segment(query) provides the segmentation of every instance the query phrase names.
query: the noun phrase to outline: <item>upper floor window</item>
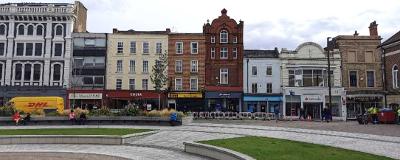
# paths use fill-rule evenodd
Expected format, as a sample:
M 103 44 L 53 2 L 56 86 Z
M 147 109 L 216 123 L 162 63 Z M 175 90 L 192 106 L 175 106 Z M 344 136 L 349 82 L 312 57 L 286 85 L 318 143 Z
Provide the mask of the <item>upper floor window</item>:
M 198 61 L 196 60 L 192 60 L 191 63 L 191 72 L 198 72 Z
M 228 84 L 228 73 L 229 75 L 228 70 L 227 68 L 223 68 L 221 69 L 220 70 L 220 84 Z
M 39 81 L 41 77 L 41 65 L 39 64 L 34 64 L 34 68 L 33 79 L 35 81 Z
M 130 53 L 136 53 L 136 42 L 135 41 L 131 41 L 130 44 Z
M 129 90 L 135 90 L 135 79 L 129 79 Z
M 252 93 L 254 94 L 258 92 L 258 84 L 256 83 L 252 83 Z
M 238 55 L 237 50 L 237 48 L 233 48 L 233 52 L 232 52 L 233 54 L 233 58 L 236 59 L 237 59 L 237 53 Z
M 211 43 L 215 43 L 215 36 L 211 36 Z
M 14 80 L 21 80 L 22 78 L 22 64 L 16 64 L 15 67 L 15 75 L 14 73 L 15 77 L 14 75 Z
M 149 54 L 149 42 L 143 42 L 143 54 Z
M 135 73 L 135 61 L 134 60 L 130 60 L 129 71 L 129 73 Z
M 53 69 L 53 81 L 60 81 L 61 79 L 61 65 L 59 64 L 54 64 Z
M 24 34 L 25 29 L 24 25 L 19 25 L 18 28 L 18 35 L 24 35 L 25 33 Z
M 143 73 L 148 73 L 148 61 L 143 61 Z
M 5 35 L 6 31 L 6 25 L 5 24 L 1 24 L 0 27 L 0 35 Z
M 252 66 L 252 75 L 255 76 L 257 75 L 257 67 L 256 66 Z
M 3 68 L 3 63 L 0 63 L 0 80 L 2 80 L 3 76 L 3 70 L 4 66 Z
M 123 42 L 117 42 L 117 53 L 123 53 Z
M 1 56 L 5 55 L 5 43 L 0 43 L 0 56 Z
M 162 43 L 158 43 L 160 42 L 156 43 L 156 54 L 161 54 L 162 52 Z
M 142 79 L 142 90 L 148 90 L 148 79 Z
M 215 48 L 213 48 L 215 47 L 211 48 L 211 59 L 215 59 Z
M 116 90 L 121 90 L 122 88 L 122 79 L 116 79 Z
M 32 56 L 33 54 L 33 43 L 27 43 L 25 44 L 26 46 L 25 56 Z
M 25 64 L 24 67 L 24 80 L 26 81 L 30 81 L 31 80 L 31 76 L 32 66 L 31 64 Z M 57 65 L 53 66 L 56 67 L 56 66 Z M 55 69 L 56 71 L 56 68 Z
M 396 65 L 394 65 L 392 69 L 392 77 L 393 83 L 392 81 L 393 87 L 394 89 L 399 88 L 399 81 L 398 70 L 398 66 Z
M 33 35 L 34 29 L 33 25 L 28 25 L 27 31 L 27 35 Z
M 234 36 L 233 39 L 233 43 L 237 43 L 237 36 Z
M 24 43 L 17 43 L 16 48 L 16 56 L 23 56 L 24 52 Z
M 266 93 L 272 93 L 272 83 L 267 83 L 266 86 Z
M 117 67 L 116 72 L 118 73 L 122 73 L 123 65 L 123 61 L 121 60 L 117 60 Z
M 266 73 L 267 76 L 271 76 L 272 74 L 272 66 L 267 66 Z
M 228 32 L 226 30 L 222 30 L 220 33 L 220 43 L 228 43 Z
M 191 42 L 191 54 L 197 54 L 198 52 L 198 42 Z
M 41 43 L 35 43 L 35 56 L 42 56 L 43 48 L 43 44 Z
M 178 73 L 182 73 L 182 60 L 176 60 L 175 63 L 175 72 Z
M 62 49 L 63 44 L 61 43 L 55 43 L 54 48 L 54 56 L 61 56 L 62 54 L 62 53 L 63 47 Z
M 357 87 L 358 85 L 358 75 L 357 71 L 349 71 L 349 83 L 350 87 Z
M 288 83 L 289 87 L 294 87 L 295 85 L 295 71 L 293 70 L 288 70 L 288 74 L 289 82 Z
M 183 42 L 176 42 L 175 49 L 176 47 L 176 54 L 183 54 Z
M 42 25 L 38 25 L 36 29 L 36 35 L 43 35 L 43 26 Z
M 367 87 L 375 87 L 375 72 L 373 71 L 367 71 Z
M 55 35 L 60 36 L 64 35 L 63 34 L 63 27 L 61 25 L 57 25 L 55 29 Z
M 365 54 L 365 62 L 370 63 L 376 62 L 375 61 L 374 55 L 373 51 L 366 51 Z
M 228 59 L 228 48 L 224 47 L 220 49 L 220 59 Z
M 182 90 L 183 86 L 182 88 L 182 78 L 176 78 L 175 81 L 175 90 L 179 91 Z
M 190 90 L 193 91 L 197 91 L 198 89 L 198 79 L 196 78 L 190 78 Z

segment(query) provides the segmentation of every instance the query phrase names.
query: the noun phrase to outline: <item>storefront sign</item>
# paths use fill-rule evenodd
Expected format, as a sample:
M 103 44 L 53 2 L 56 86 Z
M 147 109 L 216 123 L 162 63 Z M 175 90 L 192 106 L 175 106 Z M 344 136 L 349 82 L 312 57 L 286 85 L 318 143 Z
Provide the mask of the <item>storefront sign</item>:
M 230 95 L 230 93 L 220 93 L 219 96 L 222 97 L 229 97 Z
M 173 92 L 168 94 L 168 98 L 201 98 L 203 97 L 202 94 L 203 93 L 197 92 Z
M 206 92 L 205 94 L 205 98 L 242 98 L 242 93 L 234 92 Z
M 142 97 L 142 93 L 130 93 L 130 96 L 133 97 Z
M 302 98 L 303 102 L 322 102 L 323 100 L 321 96 L 319 95 L 303 95 Z
M 69 93 L 69 99 L 102 99 L 102 93 Z
M 107 91 L 106 96 L 108 98 L 120 98 L 133 99 L 137 98 L 144 99 L 158 99 L 159 95 L 159 93 L 150 91 L 134 91 L 136 92 L 128 91 Z M 162 94 L 161 95 L 162 97 Z

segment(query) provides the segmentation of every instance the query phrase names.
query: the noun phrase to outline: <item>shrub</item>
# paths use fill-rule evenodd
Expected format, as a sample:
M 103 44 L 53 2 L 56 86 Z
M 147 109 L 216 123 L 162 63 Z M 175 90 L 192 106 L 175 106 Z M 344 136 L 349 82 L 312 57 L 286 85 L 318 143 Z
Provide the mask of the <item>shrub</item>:
M 15 113 L 15 109 L 13 107 L 9 106 L 2 106 L 4 107 L 0 107 L 0 116 L 11 116 Z
M 112 115 L 112 114 L 109 108 L 108 108 L 104 106 L 102 108 L 95 110 L 91 110 L 89 113 L 89 115 L 94 116 L 108 116 Z
M 82 113 L 86 113 L 84 114 L 89 115 L 89 110 L 85 109 L 78 108 L 74 109 L 75 115 L 78 119 Z
M 128 107 L 122 110 L 118 113 L 118 115 L 123 116 L 135 116 L 139 115 L 139 109 L 136 108 L 132 106 L 131 106 L 129 107 Z
M 185 116 L 183 112 L 179 112 L 173 109 L 167 110 L 169 109 L 164 109 L 160 111 L 156 110 L 153 110 L 149 112 L 148 112 L 144 115 L 151 117 L 168 117 L 174 112 L 176 112 L 178 115 L 178 117 L 183 117 Z

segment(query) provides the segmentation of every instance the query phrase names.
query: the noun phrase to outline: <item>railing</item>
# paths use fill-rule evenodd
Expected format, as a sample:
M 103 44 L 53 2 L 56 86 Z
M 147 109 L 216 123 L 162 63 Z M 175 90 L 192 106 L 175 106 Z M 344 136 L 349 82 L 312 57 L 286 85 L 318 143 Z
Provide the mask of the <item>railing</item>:
M 52 13 L 50 12 L 57 13 L 73 13 L 73 7 L 71 6 L 58 7 L 40 6 L 41 7 L 23 6 L 19 7 L 13 6 L 2 6 L 4 7 L 0 7 L 0 13 Z

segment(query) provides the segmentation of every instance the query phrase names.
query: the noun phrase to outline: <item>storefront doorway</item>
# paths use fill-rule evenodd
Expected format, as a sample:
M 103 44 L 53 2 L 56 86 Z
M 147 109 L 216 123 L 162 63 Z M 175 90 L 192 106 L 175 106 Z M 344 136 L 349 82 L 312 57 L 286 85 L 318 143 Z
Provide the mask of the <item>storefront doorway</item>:
M 349 97 L 351 98 L 347 98 L 347 105 L 346 103 L 347 111 L 347 119 L 356 119 L 358 115 L 365 113 L 366 113 L 369 108 L 373 107 L 382 108 L 382 98 L 380 97 Z
M 311 116 L 312 119 L 321 119 L 322 103 L 305 103 L 303 104 L 304 106 L 306 117 L 309 116 Z

